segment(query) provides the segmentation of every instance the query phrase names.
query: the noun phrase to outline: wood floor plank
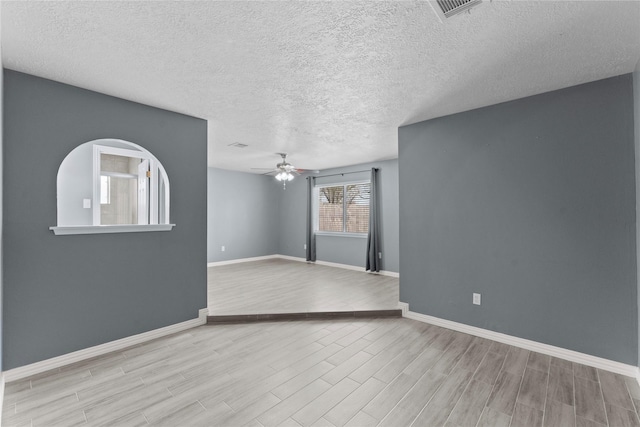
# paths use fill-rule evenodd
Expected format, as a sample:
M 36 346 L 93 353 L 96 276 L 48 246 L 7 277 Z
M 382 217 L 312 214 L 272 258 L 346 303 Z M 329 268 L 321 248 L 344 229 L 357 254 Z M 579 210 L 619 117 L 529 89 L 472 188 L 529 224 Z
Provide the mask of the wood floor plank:
M 604 401 L 609 404 L 635 412 L 635 408 L 629 392 L 626 388 L 626 382 L 623 376 L 602 370 L 598 370 L 598 374 L 603 395 Z
M 439 331 L 435 336 L 433 340 L 428 341 L 429 347 L 432 348 L 443 351 L 445 351 L 448 346 L 456 339 L 457 333 L 454 331 L 448 329 L 444 329 Z
M 625 382 L 630 395 L 633 399 L 640 399 L 640 384 L 639 384 L 637 379 L 632 377 L 625 377 Z
M 575 425 L 575 410 L 573 406 L 554 400 L 549 400 L 546 404 L 544 414 L 544 427 L 562 427 Z M 567 369 L 559 368 L 565 370 Z
M 546 372 L 539 371 L 528 367 L 525 371 L 519 393 L 516 402 L 538 410 L 543 412 L 546 399 L 548 376 Z
M 575 393 L 575 400 L 576 416 L 597 422 L 601 424 L 607 424 L 607 421 L 604 403 L 599 383 L 580 377 L 574 375 Z
M 370 344 L 370 341 L 360 338 L 345 347 L 326 359 L 327 362 L 337 366 L 343 363 L 357 353 L 363 350 L 366 346 Z
M 171 416 L 172 414 L 182 410 L 196 403 L 201 406 L 202 406 L 197 399 L 190 395 L 186 396 L 184 396 L 166 398 L 147 407 L 142 411 L 147 420 L 151 423 L 153 423 L 157 421 Z M 195 410 L 195 406 L 191 408 Z
M 156 426 L 163 426 L 172 427 L 179 424 L 186 425 L 191 425 L 194 418 L 205 411 L 204 407 L 199 402 L 195 402 L 168 414 L 159 419 L 156 420 L 150 424 Z
M 324 418 L 321 418 L 315 423 L 310 427 L 336 427 L 336 426 L 328 421 Z
M 548 373 L 550 364 L 551 358 L 550 356 L 535 352 L 530 352 L 529 358 L 527 364 L 527 368 L 536 370 L 540 371 L 544 373 Z
M 397 328 L 391 328 L 385 332 L 385 334 L 372 341 L 370 345 L 364 348 L 363 351 L 367 352 L 373 355 L 378 354 L 386 348 L 392 345 L 399 340 L 404 340 L 403 337 L 409 335 L 411 331 L 407 330 L 402 331 L 401 328 L 395 327 Z
M 512 346 L 509 350 L 503 367 L 504 371 L 508 372 L 517 376 L 522 376 L 526 367 L 528 360 L 530 351 L 524 349 L 518 348 Z
M 608 425 L 599 423 L 579 416 L 576 416 L 576 427 L 605 427 Z
M 441 385 L 414 421 L 412 425 L 417 427 L 422 426 L 435 426 L 444 425 L 446 421 L 470 382 L 473 373 L 465 370 L 456 370 L 446 377 Z
M 521 376 L 503 370 L 499 375 L 487 403 L 487 406 L 495 410 L 506 414 L 512 416 L 518 394 L 522 380 Z
M 467 350 L 461 358 L 459 362 L 456 366 L 456 369 L 463 369 L 475 372 L 478 367 L 484 358 L 489 349 L 490 345 L 485 341 L 476 337 L 472 341 Z
M 172 398 L 172 396 L 167 389 L 161 386 L 149 386 L 145 387 L 141 387 L 122 393 L 118 393 L 110 398 L 90 406 L 84 410 L 85 417 L 90 424 L 106 424 L 122 417 L 126 417 L 133 414 L 141 413 L 147 408 Z
M 382 323 L 376 323 L 374 324 L 369 324 L 357 329 L 343 337 L 337 340 L 335 343 L 344 347 L 349 346 L 357 341 L 361 340 L 368 345 L 370 345 L 372 341 L 366 338 L 369 334 L 379 328 L 383 328 L 384 324 Z
M 488 407 L 485 407 L 476 427 L 509 427 L 511 420 L 511 416 L 505 414 L 494 410 Z
M 405 368 L 402 373 L 412 376 L 418 376 L 430 369 L 434 366 L 437 361 L 443 357 L 443 351 L 429 347 L 427 347 L 412 361 Z
M 325 381 L 333 385 L 338 383 L 373 357 L 370 353 L 360 351 L 350 358 L 341 364 L 335 367 L 321 377 Z
M 305 387 L 309 384 L 320 378 L 327 373 L 334 369 L 335 367 L 327 362 L 323 361 L 302 372 L 294 377 L 271 390 L 272 393 L 279 398 L 284 400 Z
M 382 420 L 379 425 L 392 427 L 400 425 L 405 426 L 409 426 L 419 414 L 426 405 L 446 377 L 444 374 L 439 373 L 432 371 L 427 371 L 415 384 L 398 403 Z
M 569 361 L 555 357 L 551 357 L 551 363 L 550 361 L 551 366 L 557 366 L 570 371 L 571 371 L 573 375 L 573 363 Z
M 348 422 L 366 405 L 387 385 L 385 383 L 374 378 L 370 378 L 357 389 L 324 415 L 324 418 L 333 424 L 337 427 L 342 427 Z
M 349 377 L 362 384 L 377 373 L 381 369 L 397 356 L 402 350 L 402 348 L 398 346 L 390 346 L 374 356 L 357 369 L 350 374 Z
M 299 410 L 331 388 L 331 385 L 321 379 L 317 379 L 300 390 L 300 392 L 292 395 L 283 400 L 256 418 L 266 427 L 276 426 L 291 416 Z
M 463 427 L 477 424 L 483 411 L 491 391 L 491 386 L 485 383 L 478 381 L 472 379 L 450 415 L 446 425 L 453 426 L 459 426 Z
M 507 344 L 502 343 L 498 342 L 493 342 L 489 350 L 491 352 L 506 356 L 510 348 L 511 347 Z
M 511 427 L 541 427 L 543 420 L 543 411 L 539 410 L 517 402 L 511 422 Z
M 494 384 L 503 366 L 506 355 L 495 353 L 488 351 L 475 373 L 473 379 L 484 382 L 490 385 Z
M 325 348 L 325 347 L 315 341 L 299 350 L 291 353 L 285 353 L 278 361 L 274 362 L 270 365 L 274 370 L 280 370 L 285 368 L 295 363 L 316 352 Z
M 264 426 L 268 425 L 256 418 L 270 410 L 282 402 L 282 401 L 270 393 L 266 393 L 251 403 L 240 410 L 229 415 L 227 417 L 216 420 L 219 425 L 227 425 L 231 426 L 236 425 L 243 425 L 255 419 L 261 422 L 259 423 Z M 288 417 L 284 416 L 277 419 L 281 422 Z
M 133 413 L 115 419 L 111 419 L 104 423 L 91 423 L 87 422 L 87 424 L 97 427 L 117 426 L 128 427 L 144 427 L 149 425 L 146 419 L 142 413 Z M 63 425 L 55 423 L 51 425 Z
M 344 427 L 374 427 L 378 425 L 378 421 L 364 412 L 360 410 Z
M 358 326 L 353 324 L 345 324 L 339 329 L 333 331 L 329 334 L 317 341 L 319 344 L 326 345 L 333 343 L 338 340 L 351 333 L 358 329 Z
M 640 427 L 640 421 L 636 412 L 609 403 L 606 403 L 605 405 L 609 426 L 630 427 Z
M 311 425 L 321 419 L 324 414 L 330 410 L 337 404 L 359 387 L 360 384 L 348 378 L 344 378 L 317 398 L 302 408 L 291 417 L 304 426 Z
M 577 377 L 587 379 L 594 382 L 598 382 L 599 380 L 597 372 L 597 369 L 592 367 L 576 363 L 573 363 L 574 371 L 574 375 Z
M 285 421 L 278 425 L 278 427 L 302 427 L 302 425 L 293 419 L 291 418 L 289 418 L 285 420 Z
M 326 362 L 326 359 L 341 349 L 343 348 L 336 344 L 330 344 L 324 348 L 314 353 L 291 365 L 290 364 L 290 368 L 296 370 L 300 372 L 309 368 L 321 362 Z
M 417 382 L 419 377 L 402 373 L 397 377 L 363 408 L 363 411 L 378 420 L 382 420 Z
M 473 336 L 462 334 L 457 336 L 453 342 L 446 348 L 439 359 L 432 367 L 433 370 L 447 375 L 451 373 L 454 368 L 459 362 L 462 357 L 467 351 L 473 340 Z
M 235 411 L 238 411 L 248 405 L 259 397 L 269 392 L 276 387 L 277 387 L 297 376 L 298 372 L 293 369 L 284 369 L 268 377 L 256 382 L 249 388 L 244 387 L 236 392 L 231 397 L 224 399 L 224 402 Z M 204 407 L 208 407 L 206 403 Z
M 552 364 L 550 367 L 549 380 L 547 398 L 567 405 L 574 406 L 574 401 L 573 372 L 565 368 L 560 365 Z

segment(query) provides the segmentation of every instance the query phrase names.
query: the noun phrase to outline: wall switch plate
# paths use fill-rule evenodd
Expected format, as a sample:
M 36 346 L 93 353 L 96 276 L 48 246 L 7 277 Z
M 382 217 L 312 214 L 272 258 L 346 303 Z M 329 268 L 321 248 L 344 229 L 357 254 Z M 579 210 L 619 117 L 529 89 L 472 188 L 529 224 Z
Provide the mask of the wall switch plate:
M 481 294 L 477 293 L 473 293 L 473 304 L 476 305 L 481 305 Z
M 83 200 L 83 208 L 86 209 L 91 209 L 91 199 L 86 198 L 84 199 Z
M 221 251 L 224 252 L 225 250 L 225 246 L 221 246 Z

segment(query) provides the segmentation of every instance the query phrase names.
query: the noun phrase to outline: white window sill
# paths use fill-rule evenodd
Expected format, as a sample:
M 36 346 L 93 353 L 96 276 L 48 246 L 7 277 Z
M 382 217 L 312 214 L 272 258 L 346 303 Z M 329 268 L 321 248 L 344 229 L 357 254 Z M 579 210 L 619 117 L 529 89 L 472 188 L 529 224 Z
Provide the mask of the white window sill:
M 171 231 L 175 224 L 155 224 L 151 225 L 112 225 L 90 226 L 54 226 L 49 228 L 56 235 L 67 235 L 90 234 L 122 233 L 143 232 Z
M 322 232 L 316 231 L 315 234 L 317 236 L 322 236 L 343 237 L 365 238 L 369 237 L 367 233 L 357 233 L 335 232 Z

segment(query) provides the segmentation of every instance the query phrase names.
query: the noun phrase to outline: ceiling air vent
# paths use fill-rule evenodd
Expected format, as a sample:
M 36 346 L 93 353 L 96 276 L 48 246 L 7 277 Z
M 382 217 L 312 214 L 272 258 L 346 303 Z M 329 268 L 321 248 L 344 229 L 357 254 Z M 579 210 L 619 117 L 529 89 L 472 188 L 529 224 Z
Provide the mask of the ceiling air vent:
M 436 0 L 441 10 L 446 18 L 450 18 L 450 17 L 468 10 L 477 4 L 481 3 L 481 0 Z
M 247 144 L 242 143 L 237 142 L 230 144 L 227 146 L 238 148 L 245 148 L 249 146 Z

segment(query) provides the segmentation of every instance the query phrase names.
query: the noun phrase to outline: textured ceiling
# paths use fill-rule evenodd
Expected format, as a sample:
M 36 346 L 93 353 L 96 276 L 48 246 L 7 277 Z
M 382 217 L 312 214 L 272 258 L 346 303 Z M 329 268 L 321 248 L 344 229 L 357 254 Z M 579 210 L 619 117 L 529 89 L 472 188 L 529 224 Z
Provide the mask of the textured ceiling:
M 280 160 L 273 152 L 288 152 L 290 162 L 301 168 L 321 169 L 397 157 L 397 126 L 630 72 L 640 58 L 640 1 L 487 1 L 469 12 L 441 22 L 427 1 L 325 2 L 88 2 L 2 2 L 2 54 L 5 67 L 209 120 L 209 166 L 248 171 L 252 167 L 271 167 Z M 244 149 L 227 147 L 236 141 L 250 146 Z

